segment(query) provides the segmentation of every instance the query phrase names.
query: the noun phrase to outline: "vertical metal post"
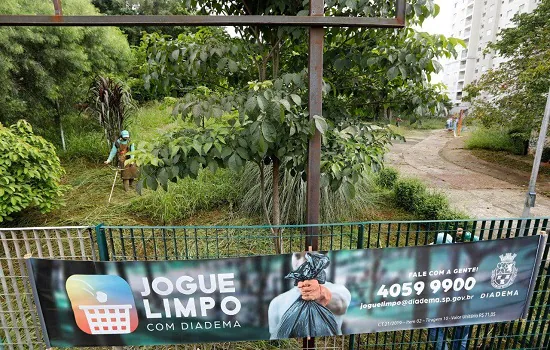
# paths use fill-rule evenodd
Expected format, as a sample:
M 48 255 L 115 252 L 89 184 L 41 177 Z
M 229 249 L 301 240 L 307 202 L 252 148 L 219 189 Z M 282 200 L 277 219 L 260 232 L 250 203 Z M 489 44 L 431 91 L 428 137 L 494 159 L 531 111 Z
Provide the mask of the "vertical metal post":
M 97 244 L 98 244 L 99 255 L 100 261 L 108 261 L 110 260 L 107 242 L 106 240 L 105 233 L 103 228 L 103 224 L 98 224 L 95 228 Z
M 310 121 L 316 115 L 322 116 L 322 100 L 323 66 L 324 27 L 310 27 L 309 32 L 309 46 L 308 69 L 309 91 L 309 115 Z M 318 224 L 320 216 L 320 166 L 321 144 L 321 135 L 319 131 L 315 129 L 315 133 L 309 142 L 308 153 L 307 178 L 307 208 L 306 212 L 307 220 L 307 224 Z M 318 250 L 318 243 L 319 227 L 315 226 L 311 227 L 307 227 L 306 251 L 310 246 L 312 250 Z M 310 16 L 324 16 L 324 0 L 310 0 Z M 303 343 L 303 349 L 315 349 L 315 342 L 314 338 L 304 338 Z
M 550 90 L 549 90 L 543 118 L 537 143 L 536 151 L 533 163 L 532 171 L 523 211 L 522 218 L 520 234 L 521 236 L 525 236 L 525 230 L 526 220 L 530 215 L 530 208 L 535 206 L 536 192 L 536 183 L 541 161 L 542 153 L 544 148 L 550 117 Z
M 364 226 L 365 225 L 361 224 L 358 227 L 357 248 L 358 249 L 363 249 L 364 247 Z M 355 350 L 355 334 L 351 334 L 349 338 L 349 350 Z
M 323 73 L 323 59 L 324 27 L 310 27 L 309 32 L 309 62 L 308 66 L 309 90 L 309 118 L 312 119 L 316 115 L 322 116 L 322 95 Z M 307 220 L 307 224 L 318 224 L 320 216 L 320 166 L 321 144 L 321 133 L 316 129 L 314 136 L 309 140 L 307 174 L 307 208 L 306 212 Z M 314 250 L 318 250 L 318 241 L 319 227 L 307 227 L 307 233 L 306 250 L 309 246 Z M 324 16 L 324 0 L 310 0 L 310 16 Z

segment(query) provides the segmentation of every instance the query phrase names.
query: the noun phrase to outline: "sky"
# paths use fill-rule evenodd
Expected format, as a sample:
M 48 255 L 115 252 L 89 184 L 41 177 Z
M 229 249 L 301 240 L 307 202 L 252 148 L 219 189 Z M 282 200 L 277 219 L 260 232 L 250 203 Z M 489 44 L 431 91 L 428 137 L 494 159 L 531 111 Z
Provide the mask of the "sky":
M 423 25 L 421 29 L 424 31 L 435 34 L 440 34 L 449 35 L 451 28 L 450 24 L 452 11 L 452 1 L 448 0 L 437 0 L 434 2 L 440 6 L 440 12 L 437 17 L 426 20 Z
M 427 19 L 421 28 L 417 28 L 417 30 L 421 30 L 433 34 L 443 34 L 449 36 L 451 32 L 451 22 L 452 10 L 453 2 L 449 0 L 437 0 L 435 1 L 440 7 L 440 12 L 437 17 Z M 443 70 L 437 74 L 432 75 L 432 83 L 442 82 L 443 76 Z M 445 60 L 441 59 L 440 62 L 445 67 Z

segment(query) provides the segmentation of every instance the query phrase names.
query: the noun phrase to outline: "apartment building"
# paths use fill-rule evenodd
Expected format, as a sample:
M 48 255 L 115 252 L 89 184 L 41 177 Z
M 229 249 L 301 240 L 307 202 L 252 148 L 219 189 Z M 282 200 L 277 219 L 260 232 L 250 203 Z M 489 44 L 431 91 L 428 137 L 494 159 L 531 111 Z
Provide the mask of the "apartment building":
M 447 86 L 449 96 L 458 109 L 467 108 L 467 104 L 462 102 L 463 88 L 470 83 L 480 78 L 483 73 L 492 68 L 496 68 L 503 60 L 502 58 L 484 51 L 488 43 L 497 39 L 497 35 L 500 30 L 514 25 L 510 19 L 517 13 L 531 12 L 539 4 L 541 0 L 450 0 L 453 7 L 450 20 L 451 29 L 450 36 L 464 39 L 467 48 L 460 48 L 457 59 L 445 64 L 443 81 Z

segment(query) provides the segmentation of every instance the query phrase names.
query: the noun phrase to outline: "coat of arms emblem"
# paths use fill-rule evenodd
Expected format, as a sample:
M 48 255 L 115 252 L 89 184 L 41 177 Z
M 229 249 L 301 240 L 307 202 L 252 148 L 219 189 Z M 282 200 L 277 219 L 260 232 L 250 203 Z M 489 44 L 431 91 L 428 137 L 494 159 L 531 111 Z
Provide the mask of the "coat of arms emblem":
M 509 287 L 514 281 L 517 275 L 518 270 L 515 265 L 515 261 L 514 260 L 517 254 L 506 253 L 504 256 L 504 254 L 499 256 L 501 261 L 498 263 L 496 269 L 492 270 L 491 281 L 492 286 L 497 289 L 503 289 Z

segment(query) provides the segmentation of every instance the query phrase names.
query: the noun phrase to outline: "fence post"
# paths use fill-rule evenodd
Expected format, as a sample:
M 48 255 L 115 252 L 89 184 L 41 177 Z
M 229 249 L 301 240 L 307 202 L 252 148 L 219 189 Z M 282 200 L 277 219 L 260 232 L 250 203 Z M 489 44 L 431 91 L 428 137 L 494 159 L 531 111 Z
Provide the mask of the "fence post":
M 364 237 L 364 226 L 365 225 L 361 224 L 358 227 L 357 248 L 358 249 L 363 249 L 364 245 L 363 243 Z M 354 350 L 355 348 L 355 343 L 354 345 L 355 339 L 355 334 L 351 334 L 349 338 L 349 350 Z
M 98 246 L 100 261 L 108 261 L 110 260 L 108 248 L 104 230 L 103 228 L 104 224 L 102 223 L 100 224 L 99 224 L 95 227 L 96 237 L 97 242 Z

